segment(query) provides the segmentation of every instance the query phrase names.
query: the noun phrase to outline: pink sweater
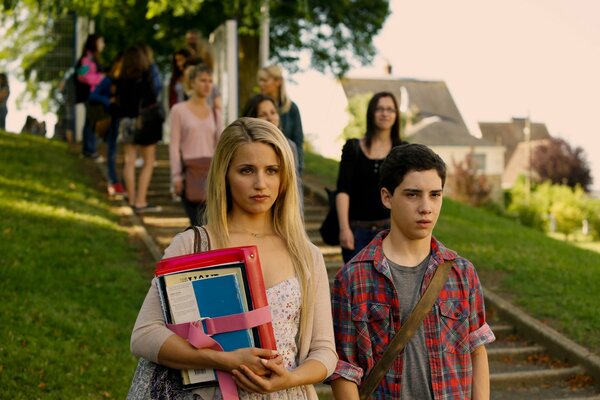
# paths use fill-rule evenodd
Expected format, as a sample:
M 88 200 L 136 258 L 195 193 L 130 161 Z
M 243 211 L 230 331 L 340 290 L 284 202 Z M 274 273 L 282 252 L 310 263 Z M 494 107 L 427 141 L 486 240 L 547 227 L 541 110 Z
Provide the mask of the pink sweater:
M 172 182 L 182 181 L 182 158 L 185 160 L 203 157 L 213 157 L 218 139 L 223 129 L 220 110 L 216 109 L 207 118 L 203 119 L 198 118 L 192 111 L 188 102 L 182 102 L 174 105 L 170 112 L 170 140 L 169 147 L 171 174 L 171 178 Z
M 86 84 L 90 86 L 90 93 L 93 92 L 96 87 L 104 78 L 105 74 L 98 71 L 98 66 L 96 62 L 92 53 L 88 51 L 82 59 L 81 64 L 80 71 L 77 71 L 78 76 L 77 77 L 79 81 Z

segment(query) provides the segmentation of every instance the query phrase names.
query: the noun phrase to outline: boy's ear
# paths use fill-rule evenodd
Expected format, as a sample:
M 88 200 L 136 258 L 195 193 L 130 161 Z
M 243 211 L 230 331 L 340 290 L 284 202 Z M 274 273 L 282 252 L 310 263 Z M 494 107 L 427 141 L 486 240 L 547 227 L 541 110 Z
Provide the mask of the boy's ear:
M 391 201 L 392 195 L 387 188 L 384 187 L 380 189 L 380 195 L 382 203 L 385 207 L 391 210 L 392 206 Z

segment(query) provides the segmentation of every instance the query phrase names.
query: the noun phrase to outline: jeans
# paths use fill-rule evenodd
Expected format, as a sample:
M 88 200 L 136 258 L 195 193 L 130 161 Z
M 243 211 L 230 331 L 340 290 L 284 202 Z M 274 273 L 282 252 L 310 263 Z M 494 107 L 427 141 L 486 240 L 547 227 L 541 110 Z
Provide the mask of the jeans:
M 185 191 L 183 191 L 181 196 L 181 200 L 185 211 L 187 215 L 190 220 L 190 224 L 193 226 L 201 226 L 203 219 L 206 206 L 206 202 L 197 203 L 191 202 L 187 199 L 185 195 Z
M 107 172 L 110 184 L 114 184 L 119 183 L 119 181 L 116 169 L 117 140 L 118 136 L 118 125 L 119 121 L 113 118 L 105 139 L 107 146 Z
M 82 152 L 84 156 L 93 156 L 97 154 L 96 135 L 94 131 L 91 126 L 91 124 L 88 118 L 88 103 L 86 103 L 86 113 L 85 122 L 83 128 L 83 135 Z
M 374 226 L 369 228 L 359 227 L 352 227 L 352 231 L 354 236 L 354 243 L 355 247 L 353 251 L 342 247 L 342 256 L 345 264 L 349 261 L 374 239 L 373 238 L 382 230 L 390 227 L 388 226 L 380 226 L 378 227 Z
M 8 110 L 6 106 L 0 106 L 0 129 L 4 130 L 6 129 L 5 126 L 7 114 Z

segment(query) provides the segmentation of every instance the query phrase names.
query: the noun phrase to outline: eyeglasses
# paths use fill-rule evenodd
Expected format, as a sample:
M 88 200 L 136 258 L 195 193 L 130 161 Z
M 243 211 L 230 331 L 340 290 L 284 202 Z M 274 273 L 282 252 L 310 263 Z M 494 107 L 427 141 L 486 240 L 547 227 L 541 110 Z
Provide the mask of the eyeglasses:
M 396 109 L 392 108 L 377 107 L 375 110 L 376 113 L 383 113 L 394 114 L 396 113 Z

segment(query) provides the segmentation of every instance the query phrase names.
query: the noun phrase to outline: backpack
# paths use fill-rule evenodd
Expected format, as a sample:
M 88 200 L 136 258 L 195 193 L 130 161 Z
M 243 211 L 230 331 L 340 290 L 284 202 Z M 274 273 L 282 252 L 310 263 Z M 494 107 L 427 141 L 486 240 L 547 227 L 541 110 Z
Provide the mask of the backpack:
M 78 72 L 82 64 L 82 58 L 80 58 L 75 66 L 75 70 L 72 76 L 75 88 L 75 103 L 82 103 L 86 102 L 89 98 L 90 94 L 90 87 L 88 84 L 81 82 L 78 78 Z

